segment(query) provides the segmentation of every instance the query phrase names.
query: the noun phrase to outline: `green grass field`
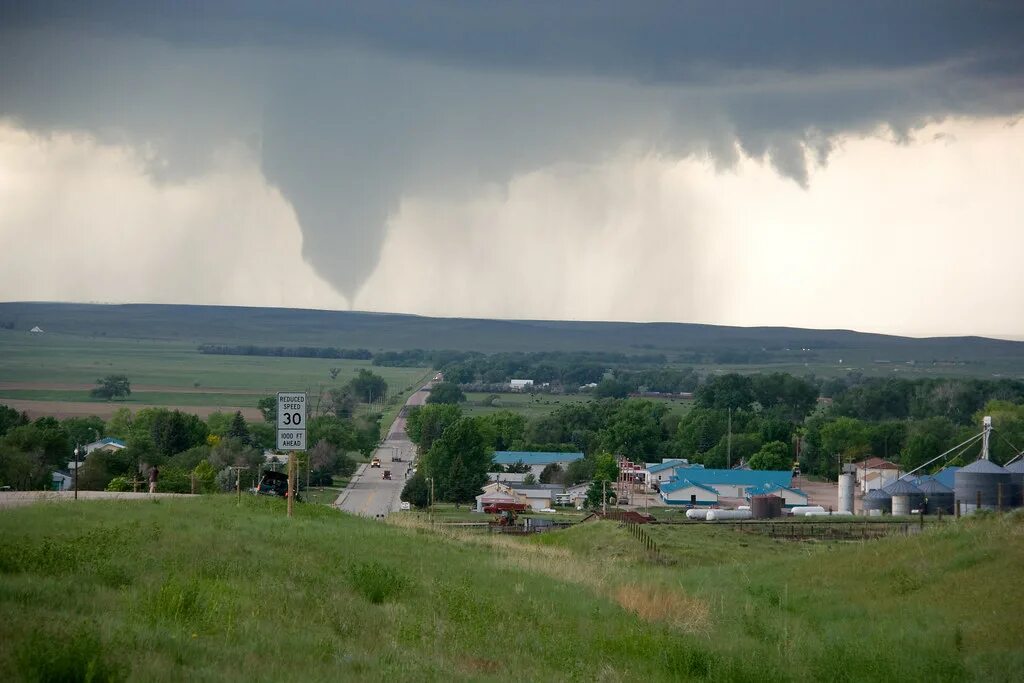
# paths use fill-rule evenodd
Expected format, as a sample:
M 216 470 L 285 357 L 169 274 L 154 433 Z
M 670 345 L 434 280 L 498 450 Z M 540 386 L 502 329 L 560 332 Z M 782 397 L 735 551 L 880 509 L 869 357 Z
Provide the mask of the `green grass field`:
M 921 535 L 851 543 L 789 543 L 707 525 L 657 528 L 663 556 L 652 561 L 632 536 L 613 522 L 592 523 L 522 539 L 463 532 L 401 516 L 386 524 L 343 515 L 322 505 L 298 505 L 296 519 L 286 519 L 282 501 L 246 496 L 238 507 L 230 495 L 195 499 L 39 505 L 0 512 L 0 667 L 7 680 L 369 680 L 778 681 L 942 680 L 1017 681 L 1024 677 L 1020 607 L 1024 602 L 1024 519 L 1019 515 L 951 522 Z
M 51 334 L 35 337 L 2 331 L 0 339 L 0 398 L 23 399 L 52 402 L 83 401 L 107 402 L 90 398 L 88 389 L 100 377 L 111 374 L 126 374 L 135 389 L 124 404 L 254 407 L 261 396 L 284 390 L 306 390 L 313 401 L 320 387 L 341 386 L 365 367 L 385 378 L 391 393 L 407 396 L 428 375 L 427 369 L 375 367 L 366 361 L 323 359 L 207 355 L 198 353 L 194 345 L 171 341 L 88 338 Z M 386 406 L 395 414 L 402 401 Z M 329 374 L 331 368 L 341 369 L 333 381 Z
M 576 403 L 583 403 L 595 400 L 592 396 L 584 394 L 566 395 L 515 393 L 493 394 L 498 397 L 494 405 L 483 405 L 484 400 L 493 395 L 486 393 L 470 392 L 466 394 L 467 401 L 460 405 L 466 415 L 483 415 L 503 410 L 507 410 L 521 414 L 531 419 L 548 415 L 562 405 Z M 671 413 L 684 414 L 692 407 L 692 401 L 655 398 L 649 400 L 666 403 Z

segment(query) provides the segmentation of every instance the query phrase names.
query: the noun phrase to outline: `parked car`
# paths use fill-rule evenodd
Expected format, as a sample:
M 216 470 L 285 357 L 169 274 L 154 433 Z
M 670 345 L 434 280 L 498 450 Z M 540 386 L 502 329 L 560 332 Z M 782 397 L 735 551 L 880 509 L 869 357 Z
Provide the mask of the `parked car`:
M 264 472 L 254 492 L 259 495 L 270 495 L 283 497 L 287 497 L 288 485 L 288 478 L 286 474 L 272 471 Z
M 383 480 L 390 480 L 392 479 L 391 472 L 390 470 L 384 470 L 383 473 Z

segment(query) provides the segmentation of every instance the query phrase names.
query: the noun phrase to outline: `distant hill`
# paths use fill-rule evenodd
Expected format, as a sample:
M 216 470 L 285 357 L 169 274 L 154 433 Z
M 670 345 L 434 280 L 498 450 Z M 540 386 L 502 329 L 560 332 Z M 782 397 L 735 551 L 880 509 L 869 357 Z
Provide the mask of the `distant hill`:
M 192 343 L 241 343 L 271 345 L 309 345 L 378 350 L 433 349 L 475 350 L 485 352 L 512 351 L 616 351 L 628 353 L 663 353 L 673 362 L 686 362 L 686 354 L 728 351 L 752 353 L 771 363 L 799 364 L 809 358 L 819 361 L 848 357 L 867 364 L 921 362 L 942 364 L 981 363 L 1015 374 L 1024 373 L 1024 342 L 975 337 L 912 338 L 841 330 L 820 330 L 778 327 L 734 327 L 696 324 L 501 320 L 426 317 L 400 314 L 247 307 L 137 304 L 124 305 L 0 302 L 0 326 L 26 332 L 37 325 L 48 333 L 93 337 L 164 340 Z

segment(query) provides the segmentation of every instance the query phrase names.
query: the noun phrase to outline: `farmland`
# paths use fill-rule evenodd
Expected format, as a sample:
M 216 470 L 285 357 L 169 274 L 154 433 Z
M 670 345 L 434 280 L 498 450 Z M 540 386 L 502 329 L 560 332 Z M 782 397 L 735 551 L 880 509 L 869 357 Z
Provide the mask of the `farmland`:
M 61 405 L 75 404 L 75 415 L 87 411 L 104 417 L 123 405 L 131 408 L 156 405 L 208 410 L 243 408 L 251 415 L 261 397 L 283 389 L 306 389 L 313 398 L 320 386 L 339 386 L 354 377 L 360 368 L 371 368 L 370 362 L 330 359 L 208 355 L 199 353 L 194 345 L 171 341 L 88 338 L 55 334 L 33 336 L 0 330 L 0 402 L 29 410 L 30 414 L 61 414 Z M 132 383 L 134 393 L 126 399 L 107 402 L 90 398 L 89 392 L 98 378 L 110 374 L 126 374 Z M 421 368 L 373 368 L 388 383 L 390 392 L 404 393 L 414 387 L 427 373 Z M 340 370 L 333 381 L 329 373 L 332 368 Z
M 0 626 L 0 666 L 15 679 L 70 680 L 91 671 L 95 679 L 174 680 L 238 680 L 295 678 L 306 680 L 711 680 L 1019 680 L 1024 673 L 1021 625 L 1010 605 L 1023 605 L 1024 522 L 1019 515 L 949 522 L 919 536 L 850 543 L 789 543 L 704 525 L 657 529 L 664 556 L 653 562 L 626 531 L 612 522 L 592 523 L 520 540 L 437 528 L 401 516 L 393 525 L 350 517 L 320 505 L 299 505 L 296 519 L 286 520 L 281 501 L 244 497 L 240 507 L 230 495 L 192 499 L 40 505 L 0 513 L 0 608 L 7 617 Z
M 462 406 L 465 415 L 482 415 L 504 410 L 520 413 L 529 419 L 546 416 L 562 405 L 584 403 L 594 400 L 592 396 L 586 394 L 566 395 L 515 393 L 492 394 L 475 392 L 466 393 L 467 400 Z M 677 399 L 663 399 L 658 398 L 649 400 L 667 405 L 670 413 L 685 414 L 690 408 L 692 401 Z

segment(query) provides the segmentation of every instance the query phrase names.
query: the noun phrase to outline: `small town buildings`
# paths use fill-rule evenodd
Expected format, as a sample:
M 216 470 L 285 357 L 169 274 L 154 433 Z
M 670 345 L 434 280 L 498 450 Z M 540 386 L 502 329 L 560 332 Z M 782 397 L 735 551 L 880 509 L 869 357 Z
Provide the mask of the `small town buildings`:
M 65 491 L 73 489 L 73 473 L 65 470 L 57 470 L 52 473 L 52 490 L 57 491 Z
M 809 499 L 808 494 L 799 489 L 783 486 L 770 485 L 762 487 L 752 487 L 747 489 L 745 498 L 749 499 L 756 495 L 774 495 L 783 499 L 783 507 L 790 508 L 797 506 L 804 506 L 809 504 Z
M 534 383 L 533 379 L 510 379 L 510 389 L 513 391 L 523 391 L 533 387 Z
M 498 482 L 493 482 L 483 486 L 483 493 L 476 497 L 476 510 L 481 513 L 484 508 L 490 505 L 507 503 L 518 504 L 526 502 L 506 484 Z
M 677 478 L 672 481 L 664 483 L 660 488 L 660 495 L 663 502 L 669 505 L 690 505 L 709 506 L 718 504 L 719 492 L 713 487 L 692 482 L 684 478 Z
M 855 464 L 855 473 L 858 487 L 863 494 L 873 490 L 882 488 L 896 481 L 903 473 L 896 464 L 878 457 L 871 457 Z
M 666 459 L 659 463 L 648 463 L 645 470 L 647 484 L 654 486 L 660 486 L 662 482 L 667 482 L 675 477 L 677 468 L 688 466 L 688 461 L 684 459 Z
M 539 477 L 544 468 L 551 464 L 557 464 L 564 470 L 573 462 L 584 458 L 584 454 L 580 452 L 534 452 L 512 451 L 495 451 L 493 462 L 506 467 L 520 462 L 528 466 L 530 472 Z

